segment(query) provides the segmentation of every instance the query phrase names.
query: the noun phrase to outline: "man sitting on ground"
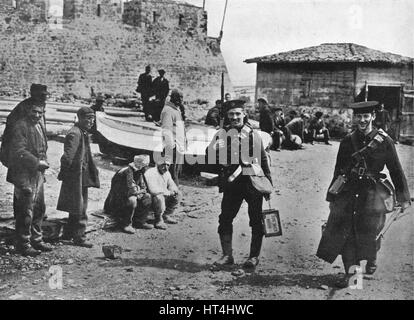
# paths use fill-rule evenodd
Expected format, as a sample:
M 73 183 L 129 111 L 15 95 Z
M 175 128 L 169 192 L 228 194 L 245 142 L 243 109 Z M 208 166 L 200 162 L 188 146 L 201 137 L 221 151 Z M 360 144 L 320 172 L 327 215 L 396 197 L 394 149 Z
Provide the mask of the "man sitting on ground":
M 314 144 L 314 142 L 317 138 L 318 135 L 323 135 L 325 144 L 330 145 L 331 145 L 329 141 L 330 136 L 329 135 L 329 131 L 326 127 L 324 120 L 322 118 L 323 114 L 321 111 L 317 111 L 314 118 L 310 121 L 309 128 L 309 136 L 311 144 Z
M 178 206 L 179 200 L 179 193 L 177 185 L 174 182 L 169 171 L 171 163 L 170 159 L 160 159 L 157 163 L 156 167 L 148 169 L 144 174 L 146 182 L 147 182 L 148 190 L 152 197 L 152 206 L 154 211 L 155 223 L 155 228 L 165 230 L 167 227 L 165 223 L 176 224 L 177 222 L 172 216 L 175 212 Z
M 210 125 L 216 127 L 218 127 L 220 124 L 220 117 L 222 110 L 222 104 L 221 100 L 216 100 L 215 105 L 214 107 L 209 110 L 206 117 L 205 122 L 206 125 Z
M 127 166 L 117 171 L 111 181 L 111 188 L 105 202 L 104 209 L 106 213 L 114 217 L 118 224 L 125 233 L 134 234 L 135 230 L 132 225 L 142 229 L 153 229 L 152 225 L 147 223 L 149 209 L 152 203 L 151 196 L 148 192 L 144 176 L 144 172 L 148 167 L 150 159 L 148 155 L 139 155 L 134 157 L 134 161 Z

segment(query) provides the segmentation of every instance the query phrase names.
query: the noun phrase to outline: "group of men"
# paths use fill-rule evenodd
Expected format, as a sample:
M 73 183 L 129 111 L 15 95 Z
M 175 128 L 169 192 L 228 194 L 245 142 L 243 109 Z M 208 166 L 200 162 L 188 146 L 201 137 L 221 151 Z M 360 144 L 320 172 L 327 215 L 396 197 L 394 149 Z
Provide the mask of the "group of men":
M 383 130 L 373 127 L 377 102 L 364 102 L 350 105 L 354 112 L 355 130 L 341 141 L 333 178 L 326 197 L 330 204 L 330 214 L 317 251 L 317 256 L 331 264 L 338 255 L 342 256 L 345 274 L 337 286 L 346 287 L 352 274 L 352 267 L 367 259 L 366 273 L 373 274 L 377 267 L 376 257 L 379 249 L 377 235 L 384 225 L 386 213 L 393 209 L 385 201 L 381 191 L 388 190 L 404 211 L 411 203 L 408 185 L 392 140 Z M 213 161 L 220 168 L 219 191 L 223 193 L 218 231 L 223 254 L 214 264 L 222 267 L 234 264 L 233 249 L 233 222 L 244 200 L 248 203 L 249 224 L 252 230 L 249 256 L 242 266 L 253 269 L 258 265 L 264 231 L 262 220 L 262 209 L 263 199 L 269 200 L 273 183 L 269 163 L 260 134 L 253 129 L 247 118 L 243 100 L 229 100 L 222 105 L 225 123 L 217 132 L 205 153 L 215 155 Z M 34 256 L 53 249 L 50 245 L 43 242 L 41 229 L 45 210 L 43 187 L 45 172 L 49 167 L 47 160 L 47 142 L 44 113 L 47 90 L 46 86 L 32 85 L 31 96 L 16 107 L 9 116 L 2 142 L 1 160 L 8 168 L 7 181 L 13 183 L 15 188 L 13 205 L 16 221 L 16 250 L 24 255 Z M 179 105 L 181 93 L 173 89 L 169 103 L 163 111 L 171 113 L 166 123 L 170 125 L 170 129 L 166 130 L 164 152 L 158 156 L 153 155 L 156 165 L 150 168 L 150 157 L 146 155 L 135 156 L 133 162 L 117 171 L 112 179 L 110 191 L 104 205 L 105 211 L 114 216 L 125 233 L 135 233 L 134 227 L 146 229 L 156 228 L 165 230 L 166 224 L 178 222 L 172 217 L 179 203 L 178 185 L 169 171 L 173 165 L 181 162 L 171 157 L 170 150 L 174 150 L 174 155 L 185 153 L 185 136 L 184 127 L 177 126 L 177 122 L 182 120 Z M 98 171 L 93 161 L 88 135 L 94 121 L 94 109 L 83 107 L 77 111 L 78 121 L 66 135 L 58 178 L 62 183 L 57 209 L 69 212 L 68 228 L 64 237 L 73 240 L 74 245 L 89 247 L 93 246 L 84 238 L 87 218 L 88 188 L 100 186 Z M 394 187 L 384 179 L 383 169 L 387 165 Z M 155 217 L 150 220 L 149 213 L 152 208 Z
M 328 127 L 327 128 L 323 118 L 323 114 L 321 111 L 317 111 L 312 119 L 308 113 L 302 113 L 299 117 L 295 111 L 290 112 L 289 116 L 285 118 L 282 107 L 275 108 L 273 115 L 267 102 L 264 98 L 258 99 L 259 109 L 259 121 L 260 129 L 270 134 L 273 139 L 272 149 L 276 151 L 280 151 L 281 147 L 293 150 L 303 148 L 302 143 L 307 142 L 312 144 L 323 136 L 323 140 L 325 144 L 330 145 L 329 139 L 330 139 Z
M 151 68 L 149 65 L 145 67 L 145 72 L 139 75 L 136 91 L 141 94 L 141 100 L 146 121 L 150 121 L 159 122 L 161 114 L 170 90 L 169 81 L 165 77 L 166 70 L 162 69 L 158 69 L 159 76 L 153 80 L 151 74 Z M 183 117 L 185 120 L 185 114 L 184 107 L 182 104 L 179 106 Z M 153 101 L 149 99 L 154 96 L 156 97 Z

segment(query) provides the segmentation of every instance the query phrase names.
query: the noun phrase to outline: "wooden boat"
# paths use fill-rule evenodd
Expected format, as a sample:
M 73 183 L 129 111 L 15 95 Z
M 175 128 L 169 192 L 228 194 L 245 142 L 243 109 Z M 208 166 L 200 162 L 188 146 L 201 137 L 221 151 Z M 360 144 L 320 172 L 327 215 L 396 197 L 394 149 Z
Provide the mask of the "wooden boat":
M 152 155 L 154 151 L 162 152 L 162 143 L 161 128 L 154 123 L 146 121 L 139 117 L 129 118 L 121 118 L 108 115 L 102 112 L 96 112 L 96 122 L 98 134 L 96 139 L 102 153 L 131 161 L 134 155 L 141 154 L 149 154 L 153 162 Z M 205 157 L 205 151 L 217 131 L 217 128 L 194 122 L 190 122 L 186 127 L 187 146 L 186 155 L 186 159 L 190 156 L 199 158 Z M 259 131 L 266 149 L 270 146 L 272 140 L 269 134 Z

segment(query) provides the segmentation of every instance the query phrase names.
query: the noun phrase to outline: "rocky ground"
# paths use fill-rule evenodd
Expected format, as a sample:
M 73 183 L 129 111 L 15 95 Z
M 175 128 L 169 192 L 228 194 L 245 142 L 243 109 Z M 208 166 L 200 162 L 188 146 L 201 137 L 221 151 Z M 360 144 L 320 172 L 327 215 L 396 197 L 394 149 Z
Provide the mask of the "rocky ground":
M 55 250 L 35 258 L 25 258 L 14 254 L 13 247 L 3 239 L 0 244 L 0 299 L 250 299 L 414 299 L 413 248 L 413 214 L 407 215 L 393 225 L 387 234 L 378 258 L 379 267 L 374 279 L 364 280 L 362 289 L 336 289 L 333 284 L 343 269 L 339 258 L 331 266 L 315 256 L 323 222 L 328 218 L 328 204 L 324 200 L 326 190 L 331 178 L 339 143 L 334 141 L 332 147 L 321 144 L 305 146 L 307 150 L 272 152 L 272 172 L 275 183 L 275 190 L 272 196 L 272 207 L 280 210 L 284 235 L 265 239 L 260 263 L 255 273 L 246 273 L 240 268 L 248 253 L 250 238 L 246 205 L 244 204 L 234 223 L 234 254 L 237 264 L 233 269 L 222 271 L 212 269 L 211 265 L 221 254 L 217 231 L 217 226 L 221 197 L 216 187 L 206 186 L 200 178 L 188 177 L 182 180 L 183 199 L 178 217 L 180 224 L 169 226 L 168 230 L 139 230 L 134 236 L 115 231 L 111 232 L 100 229 L 88 234 L 95 246 L 91 249 L 77 248 L 65 243 L 54 243 Z M 47 174 L 46 201 L 49 219 L 66 215 L 55 210 L 60 183 L 56 180 L 63 144 L 51 140 L 49 151 L 51 167 Z M 111 178 L 118 167 L 98 153 L 98 147 L 94 145 L 95 158 L 99 165 L 102 189 L 91 189 L 89 212 L 100 213 L 109 188 Z M 0 214 L 3 236 L 7 234 L 12 210 L 12 186 L 5 182 L 6 169 L 0 167 Z M 411 194 L 414 195 L 413 146 L 397 145 L 398 150 L 410 184 Z M 124 249 L 119 259 L 111 260 L 103 257 L 102 245 L 117 245 Z M 63 288 L 56 288 L 53 275 L 57 275 L 56 270 L 62 270 Z M 91 226 L 100 226 L 102 221 L 99 217 L 91 216 Z

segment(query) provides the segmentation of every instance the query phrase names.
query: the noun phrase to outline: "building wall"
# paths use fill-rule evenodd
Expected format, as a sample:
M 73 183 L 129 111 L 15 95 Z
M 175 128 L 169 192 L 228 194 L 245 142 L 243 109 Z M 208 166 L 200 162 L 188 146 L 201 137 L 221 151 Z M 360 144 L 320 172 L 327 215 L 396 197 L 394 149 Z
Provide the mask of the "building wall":
M 315 64 L 257 64 L 257 85 L 256 92 L 257 98 L 265 97 L 270 103 L 280 105 L 313 106 L 341 108 L 346 106 L 353 100 L 355 69 L 353 65 Z
M 65 0 L 66 5 L 63 11 L 66 16 L 60 29 L 52 29 L 45 20 L 41 22 L 31 18 L 24 21 L 19 17 L 23 11 L 4 5 L 9 0 L 0 0 L 0 95 L 19 95 L 34 82 L 47 84 L 53 96 L 74 95 L 80 97 L 89 97 L 91 90 L 114 95 L 124 95 L 131 96 L 134 92 L 138 75 L 143 72 L 146 65 L 150 64 L 153 70 L 152 75 L 157 77 L 156 70 L 162 68 L 166 70 L 166 78 L 170 80 L 170 87 L 182 90 L 186 101 L 201 99 L 212 101 L 220 97 L 220 87 L 221 73 L 224 72 L 226 89 L 233 90 L 217 40 L 206 37 L 203 30 L 205 13 L 201 8 L 177 5 L 175 13 L 170 13 L 173 3 L 163 0 L 166 6 L 156 1 L 157 8 L 163 17 L 174 16 L 174 23 L 149 25 L 144 28 L 122 23 L 122 14 L 110 0 L 102 0 L 102 15 L 97 17 L 95 9 L 96 0 Z M 177 12 L 191 11 L 183 27 L 178 26 Z M 27 0 L 32 9 L 32 17 L 36 12 L 36 5 Z M 37 10 L 45 12 L 40 4 Z M 156 2 L 144 1 L 148 5 Z M 81 2 L 89 5 L 80 7 Z
M 366 80 L 369 83 L 374 83 L 380 85 L 393 85 L 404 84 L 409 86 L 413 86 L 413 72 L 412 65 L 389 66 L 379 65 L 361 65 L 357 67 L 355 94 L 357 95 L 364 89 Z

